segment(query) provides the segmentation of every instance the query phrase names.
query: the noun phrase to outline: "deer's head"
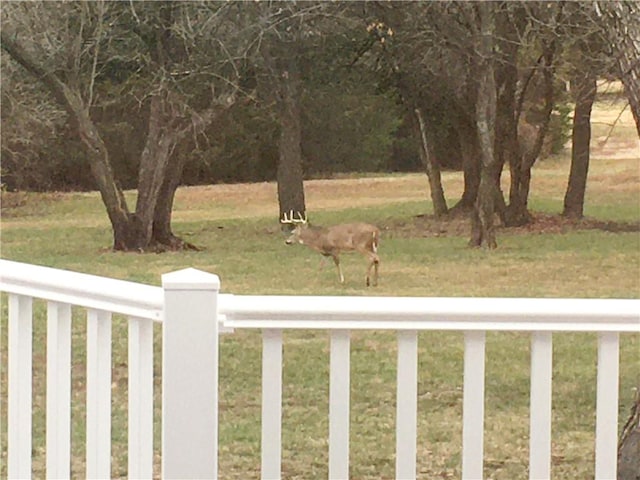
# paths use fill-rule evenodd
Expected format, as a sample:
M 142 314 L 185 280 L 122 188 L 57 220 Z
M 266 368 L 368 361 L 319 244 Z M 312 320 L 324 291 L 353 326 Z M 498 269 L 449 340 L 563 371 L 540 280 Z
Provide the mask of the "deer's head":
M 288 215 L 285 211 L 282 218 L 279 222 L 284 225 L 289 225 L 293 228 L 290 232 L 289 237 L 285 241 L 286 245 L 290 245 L 294 243 L 302 243 L 301 237 L 301 233 L 308 225 L 307 219 L 305 214 L 298 213 L 298 219 L 296 217 L 292 209 Z

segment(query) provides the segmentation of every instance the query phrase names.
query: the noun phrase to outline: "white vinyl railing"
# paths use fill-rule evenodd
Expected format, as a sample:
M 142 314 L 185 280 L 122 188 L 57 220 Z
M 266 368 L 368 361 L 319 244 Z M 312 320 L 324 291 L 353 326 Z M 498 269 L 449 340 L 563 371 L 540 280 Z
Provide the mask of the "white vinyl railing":
M 70 478 L 70 435 L 71 305 L 87 309 L 86 477 L 109 478 L 111 473 L 111 314 L 129 316 L 129 389 L 128 474 L 130 478 L 152 478 L 153 466 L 153 322 L 162 322 L 162 477 L 167 478 L 217 478 L 218 447 L 218 335 L 225 329 L 262 329 L 262 479 L 281 478 L 282 376 L 282 331 L 293 329 L 321 329 L 330 331 L 329 454 L 329 479 L 349 478 L 350 330 L 392 330 L 398 332 L 396 438 L 396 479 L 416 478 L 418 332 L 423 330 L 464 331 L 464 357 L 462 479 L 480 479 L 483 475 L 485 333 L 489 331 L 531 331 L 530 479 L 550 479 L 551 472 L 552 332 L 598 332 L 595 479 L 616 478 L 619 350 L 619 333 L 640 332 L 640 300 L 610 299 L 422 298 L 372 297 L 240 296 L 219 293 L 219 279 L 214 275 L 192 269 L 162 275 L 162 288 L 9 261 L 0 260 L 0 291 L 9 293 L 8 478 L 31 478 L 32 418 L 32 298 L 47 300 L 47 345 L 46 466 L 48 478 Z

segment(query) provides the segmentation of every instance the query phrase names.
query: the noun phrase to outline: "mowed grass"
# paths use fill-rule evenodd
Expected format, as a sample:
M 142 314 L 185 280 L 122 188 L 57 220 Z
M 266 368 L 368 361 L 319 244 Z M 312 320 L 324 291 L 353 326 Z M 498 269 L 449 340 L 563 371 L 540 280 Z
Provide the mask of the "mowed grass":
M 97 194 L 24 194 L 21 207 L 3 211 L 1 257 L 9 259 L 159 285 L 161 274 L 191 266 L 220 275 L 223 292 L 249 294 L 640 298 L 640 238 L 638 232 L 614 233 L 594 229 L 524 235 L 499 230 L 497 251 L 467 249 L 467 236 L 438 237 L 396 231 L 395 226 L 431 211 L 426 177 L 419 174 L 308 181 L 305 188 L 311 220 L 322 225 L 362 219 L 383 226 L 381 280 L 377 289 L 364 287 L 365 260 L 352 254 L 342 257 L 347 284 L 340 286 L 332 263 L 320 269 L 320 256 L 302 246 L 285 246 L 277 220 L 276 187 L 273 183 L 182 188 L 178 191 L 174 219 L 174 232 L 201 247 L 203 251 L 150 254 L 112 252 L 109 224 Z M 283 477 L 290 479 L 327 478 L 329 341 L 326 331 L 285 332 L 283 387 Z M 394 478 L 396 342 L 393 332 L 353 332 L 351 359 L 351 476 L 355 479 Z M 418 438 L 418 474 L 420 478 L 460 478 L 463 338 L 461 333 L 425 332 L 419 335 Z M 529 334 L 504 332 L 487 334 L 485 440 L 485 477 L 495 479 L 527 478 L 528 462 Z M 552 473 L 555 478 L 593 478 L 595 413 L 596 334 L 554 334 L 554 353 Z M 237 331 L 220 339 L 220 477 L 226 480 L 260 478 L 260 407 L 261 333 L 256 331 Z M 606 145 L 595 147 L 587 195 L 586 215 L 604 220 L 635 222 L 640 221 L 640 152 L 626 115 Z M 115 317 L 113 337 L 113 477 L 127 476 L 126 428 L 127 340 L 126 319 Z M 34 478 L 44 477 L 45 453 L 46 314 L 43 302 L 36 302 L 34 329 Z M 84 477 L 85 312 L 74 310 L 72 392 L 73 477 Z M 533 211 L 560 213 L 570 163 L 566 155 L 541 162 L 534 170 L 530 205 Z M 640 382 L 640 337 L 621 335 L 620 372 L 620 426 L 626 420 L 634 389 Z M 160 442 L 161 331 L 156 328 L 156 448 Z M 2 400 L 7 396 L 6 297 L 2 301 Z M 451 204 L 460 196 L 462 185 L 460 173 L 445 172 L 443 180 Z M 6 402 L 2 401 L 2 454 L 0 476 L 6 476 Z M 595 124 L 594 144 L 606 135 L 609 127 Z M 617 105 L 599 105 L 603 117 L 614 115 Z M 159 455 L 154 466 L 159 474 Z

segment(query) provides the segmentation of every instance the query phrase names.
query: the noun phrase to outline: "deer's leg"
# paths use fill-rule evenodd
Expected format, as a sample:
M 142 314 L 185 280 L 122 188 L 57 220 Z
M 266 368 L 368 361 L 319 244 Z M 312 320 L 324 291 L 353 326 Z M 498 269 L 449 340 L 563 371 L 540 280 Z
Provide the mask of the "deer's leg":
M 319 265 L 319 269 L 322 270 L 324 269 L 327 259 L 328 256 L 331 256 L 331 254 L 328 254 L 322 253 L 321 259 Z
M 376 254 L 375 257 L 373 261 L 374 263 L 374 278 L 373 285 L 376 286 L 378 285 L 378 272 L 380 260 L 378 256 Z
M 377 286 L 378 282 L 378 274 L 379 258 L 377 254 L 371 251 L 360 251 L 366 256 L 369 261 L 365 278 L 366 286 L 370 286 L 370 280 L 371 270 L 373 269 L 374 271 L 373 286 Z
M 340 283 L 344 283 L 344 277 L 341 268 L 339 258 L 337 255 L 332 255 L 332 257 L 337 268 L 340 280 Z

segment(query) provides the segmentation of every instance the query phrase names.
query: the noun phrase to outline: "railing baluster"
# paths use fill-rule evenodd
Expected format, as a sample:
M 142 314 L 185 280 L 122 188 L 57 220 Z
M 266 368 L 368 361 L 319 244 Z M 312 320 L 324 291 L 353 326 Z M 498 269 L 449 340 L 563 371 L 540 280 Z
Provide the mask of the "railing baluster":
M 483 445 L 484 423 L 484 387 L 485 365 L 485 331 L 466 331 L 465 336 L 464 366 L 463 407 L 463 434 L 462 457 L 462 478 L 469 480 L 478 480 L 483 478 Z
M 397 395 L 396 430 L 396 479 L 416 479 L 417 414 L 418 352 L 417 331 L 398 331 Z
M 32 422 L 32 298 L 21 295 L 9 294 L 8 344 L 8 362 L 9 366 L 8 377 L 8 465 L 7 473 L 9 478 L 31 478 Z
M 87 314 L 87 376 L 86 383 L 87 387 L 86 408 L 86 472 L 87 478 L 111 478 L 111 369 L 111 339 L 112 335 L 111 322 L 111 313 L 90 309 Z
M 600 332 L 598 338 L 597 394 L 596 417 L 595 468 L 595 480 L 615 479 L 617 475 L 617 446 L 619 367 L 619 334 L 615 332 Z
M 70 460 L 71 448 L 70 432 L 71 392 L 71 305 L 55 302 L 47 302 L 47 347 L 46 436 L 46 476 L 51 479 L 70 478 Z
M 533 332 L 531 342 L 531 380 L 530 403 L 530 434 L 529 479 L 534 480 L 545 480 L 551 477 L 551 416 L 552 394 L 552 334 L 548 332 Z
M 332 330 L 331 335 L 330 360 L 329 438 L 329 479 L 344 479 L 349 478 L 349 431 L 350 425 L 349 421 L 350 403 L 350 334 L 348 330 Z
M 128 374 L 128 477 L 134 479 L 152 478 L 153 474 L 153 324 L 151 320 L 131 317 L 129 321 L 128 334 L 128 357 L 129 361 Z
M 263 330 L 262 373 L 262 427 L 261 458 L 261 478 L 266 480 L 281 479 L 281 431 L 282 409 L 282 330 L 275 329 Z

